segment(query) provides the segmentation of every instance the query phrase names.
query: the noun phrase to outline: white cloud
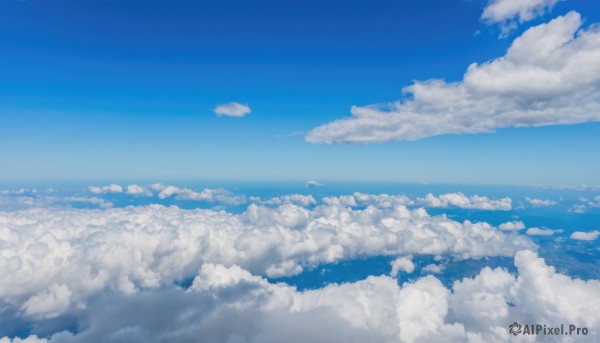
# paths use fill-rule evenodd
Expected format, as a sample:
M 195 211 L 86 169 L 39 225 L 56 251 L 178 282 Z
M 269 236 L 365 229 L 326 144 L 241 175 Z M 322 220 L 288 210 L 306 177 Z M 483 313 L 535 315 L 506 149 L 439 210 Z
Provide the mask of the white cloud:
M 544 14 L 552 9 L 560 0 L 490 0 L 486 5 L 480 18 L 489 24 L 501 24 L 502 33 L 505 35 L 511 30 L 517 27 L 517 23 L 524 23 Z
M 414 271 L 415 267 L 414 263 L 412 261 L 412 256 L 408 255 L 410 256 L 405 256 L 396 258 L 395 260 L 391 262 L 391 269 L 390 276 L 395 279 L 398 275 L 399 270 L 408 274 L 412 273 Z
M 589 232 L 583 232 L 579 231 L 573 232 L 570 236 L 570 238 L 574 240 L 593 241 L 597 239 L 600 235 L 600 231 L 596 230 Z
M 527 235 L 537 235 L 544 236 L 553 235 L 557 233 L 563 232 L 563 230 L 555 230 L 547 228 L 531 227 L 533 228 L 529 228 L 526 232 Z
M 403 90 L 404 95 L 402 99 L 393 103 L 351 108 L 351 116 L 318 127 L 307 133 L 306 140 L 313 143 L 377 143 L 402 140 L 415 140 L 437 135 L 452 134 L 487 133 L 501 128 L 573 124 L 600 121 L 600 28 L 593 25 L 586 30 L 581 29 L 582 22 L 579 13 L 571 12 L 547 23 L 529 29 L 513 41 L 505 56 L 480 64 L 475 63 L 469 66 L 462 81 L 449 83 L 442 80 L 433 80 L 417 82 Z
M 600 208 L 600 196 L 596 196 L 595 198 L 591 200 L 587 198 L 581 198 L 579 199 L 579 203 L 573 205 L 569 210 L 570 212 L 577 213 L 584 213 L 592 209 L 596 208 Z
M 235 102 L 227 102 L 229 103 L 221 104 L 217 105 L 213 110 L 214 113 L 220 116 L 242 117 L 252 112 L 248 104 L 243 104 Z
M 445 266 L 440 264 L 429 264 L 422 268 L 422 272 L 424 273 L 437 274 L 441 273 L 445 268 Z
M 127 186 L 126 194 L 133 195 L 138 195 L 151 196 L 152 192 L 145 188 L 141 186 L 134 184 L 132 184 Z
M 161 184 L 154 184 L 149 186 L 154 190 L 159 192 L 157 196 L 161 199 L 165 199 L 174 196 L 178 200 L 190 200 L 199 201 L 216 202 L 235 205 L 247 203 L 247 199 L 241 195 L 236 195 L 231 192 L 224 189 L 212 189 L 206 188 L 199 192 L 194 191 L 188 188 L 181 188 L 170 185 L 166 186 Z
M 426 207 L 443 208 L 454 207 L 466 209 L 495 210 L 510 210 L 512 207 L 512 199 L 507 197 L 496 200 L 490 199 L 488 197 L 475 195 L 469 197 L 459 192 L 457 193 L 450 193 L 439 195 L 437 197 L 430 193 L 425 196 L 425 198 L 420 198 L 416 201 Z
M 88 187 L 88 188 L 90 192 L 96 194 L 116 193 L 120 193 L 124 192 L 122 186 L 115 184 L 110 184 L 112 185 L 101 187 L 92 186 Z
M 7 337 L 0 338 L 0 343 L 45 343 L 49 342 L 45 339 L 38 338 L 36 335 L 33 335 L 23 339 L 19 338 L 10 339 Z
M 557 205 L 558 205 L 558 202 L 552 200 L 546 199 L 540 199 L 525 197 L 527 198 L 525 198 L 528 203 L 534 207 L 552 206 Z
M 430 275 L 401 285 L 388 276 L 371 276 L 358 282 L 328 285 L 324 288 L 300 292 L 284 284 L 274 284 L 239 267 L 208 263 L 198 266 L 192 286 L 186 290 L 176 287 L 147 290 L 125 296 L 118 293 L 108 293 L 98 298 L 89 299 L 81 309 L 70 313 L 76 320 L 77 333 L 59 332 L 48 339 L 52 343 L 69 343 L 107 341 L 148 342 L 196 342 L 200 336 L 207 342 L 385 342 L 503 342 L 511 340 L 507 328 L 514 321 L 521 323 L 541 323 L 550 325 L 571 324 L 590 329 L 585 340 L 597 342 L 600 329 L 600 317 L 596 314 L 600 305 L 600 281 L 572 279 L 559 273 L 531 251 L 520 251 L 515 256 L 516 276 L 501 268 L 484 268 L 474 277 L 455 282 L 451 288 L 447 288 L 435 277 Z M 547 336 L 532 336 L 529 341 L 546 341 Z
M 511 222 L 507 222 L 500 224 L 498 228 L 501 230 L 506 231 L 517 231 L 525 229 L 525 224 L 521 221 L 515 221 Z
M 250 201 L 260 205 L 276 205 L 293 204 L 305 207 L 317 204 L 316 199 L 312 195 L 292 194 L 285 195 L 271 198 L 267 200 L 263 200 L 259 197 L 250 197 Z
M 369 206 L 361 210 L 335 205 L 322 205 L 310 210 L 293 205 L 284 205 L 274 208 L 252 205 L 240 214 L 209 210 L 186 210 L 158 205 L 105 209 L 40 208 L 0 213 L 0 279 L 9 281 L 0 283 L 0 298 L 32 317 L 52 317 L 79 307 L 91 296 L 109 290 L 130 294 L 146 289 L 172 284 L 176 280 L 188 278 L 204 263 L 222 264 L 227 266 L 238 265 L 254 273 L 276 277 L 301 272 L 303 267 L 361 257 L 388 255 L 393 256 L 416 254 L 449 255 L 457 259 L 491 256 L 512 256 L 519 249 L 536 247 L 527 237 L 507 235 L 486 223 L 456 222 L 444 216 L 429 216 L 424 209 L 409 210 L 403 206 L 386 209 Z
M 320 187 L 324 185 L 314 180 L 310 180 L 305 183 L 306 188 L 307 187 Z
M 109 202 L 101 198 L 95 197 L 85 197 L 73 196 L 69 196 L 62 199 L 66 202 L 73 203 L 87 203 L 100 206 L 102 208 L 109 208 L 113 206 L 112 202 Z M 55 198 L 57 202 L 59 201 L 59 198 Z
M 399 206 L 415 205 L 414 201 L 404 195 L 398 195 L 378 194 L 378 195 L 356 192 L 351 195 L 344 195 L 333 197 L 324 197 L 322 200 L 324 204 L 331 205 L 335 205 L 351 207 L 368 206 L 375 206 L 381 208 L 393 208 Z

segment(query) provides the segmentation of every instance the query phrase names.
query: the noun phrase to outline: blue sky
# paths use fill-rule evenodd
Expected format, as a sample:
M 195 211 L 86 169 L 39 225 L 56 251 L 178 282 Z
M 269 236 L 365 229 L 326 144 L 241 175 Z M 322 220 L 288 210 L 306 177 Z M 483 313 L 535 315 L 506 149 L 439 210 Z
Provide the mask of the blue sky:
M 132 180 L 136 179 L 337 180 L 511 184 L 598 184 L 600 124 L 592 122 L 574 125 L 498 129 L 496 133 L 433 136 L 414 141 L 394 141 L 377 144 L 313 144 L 305 141 L 303 134 L 321 125 L 349 116 L 351 107 L 395 101 L 414 80 L 440 79 L 459 82 L 468 66 L 502 57 L 515 38 L 527 29 L 574 10 L 582 14 L 584 30 L 600 20 L 600 4 L 590 1 L 562 1 L 546 14 L 520 25 L 502 39 L 500 25 L 490 25 L 481 19 L 484 1 L 259 1 L 201 1 L 8 1 L 0 3 L 0 178 L 4 180 L 79 179 Z M 249 104 L 253 112 L 242 118 L 215 116 L 213 107 L 232 101 Z

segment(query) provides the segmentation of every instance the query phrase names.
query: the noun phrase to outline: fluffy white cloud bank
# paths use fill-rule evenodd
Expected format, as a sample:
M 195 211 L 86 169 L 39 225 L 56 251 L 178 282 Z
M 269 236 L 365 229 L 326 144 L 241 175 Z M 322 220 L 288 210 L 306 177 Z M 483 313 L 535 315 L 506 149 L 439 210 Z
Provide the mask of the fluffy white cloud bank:
M 228 102 L 230 103 L 221 104 L 217 105 L 212 111 L 219 116 L 242 117 L 250 113 L 251 113 L 251 109 L 247 104 L 243 104 L 235 102 Z
M 483 268 L 475 278 L 466 278 L 447 288 L 433 275 L 400 285 L 389 276 L 372 276 L 358 282 L 327 286 L 321 289 L 300 292 L 284 284 L 273 284 L 239 267 L 208 263 L 200 265 L 192 285 L 186 290 L 176 287 L 144 291 L 129 295 L 110 293 L 89 301 L 86 307 L 72 312 L 80 330 L 76 333 L 62 331 L 42 340 L 31 338 L 28 342 L 76 343 L 75 342 L 196 342 L 200 339 L 204 342 L 407 342 L 509 342 L 508 325 L 514 321 L 522 323 L 542 323 L 550 325 L 573 324 L 590 330 L 585 337 L 559 337 L 543 336 L 517 337 L 529 341 L 567 341 L 571 338 L 595 341 L 600 330 L 600 282 L 596 280 L 582 281 L 558 273 L 533 252 L 525 250 L 517 253 L 515 259 L 518 275 L 512 275 L 504 269 Z
M 553 8 L 560 0 L 490 0 L 486 5 L 480 18 L 489 24 L 500 24 L 503 35 L 507 34 L 511 30 L 517 27 L 517 23 L 524 23 L 544 14 Z
M 274 277 L 297 274 L 307 266 L 367 256 L 421 254 L 448 255 L 458 259 L 491 256 L 512 256 L 520 249 L 535 249 L 535 245 L 525 236 L 504 233 L 486 223 L 456 222 L 444 216 L 429 216 L 424 209 L 409 210 L 401 205 L 389 209 L 370 206 L 360 211 L 338 205 L 322 205 L 310 210 L 293 205 L 284 205 L 274 208 L 252 204 L 241 214 L 209 210 L 183 210 L 176 207 L 151 206 L 101 209 L 40 208 L 0 213 L 0 280 L 0 300 L 31 317 L 54 317 L 85 305 L 86 299 L 109 290 L 131 295 L 143 289 L 160 287 L 193 276 L 203 263 L 213 263 L 227 266 L 238 265 L 254 273 Z
M 334 121 L 311 130 L 306 137 L 307 142 L 332 144 L 345 143 L 377 143 L 402 140 L 415 140 L 437 135 L 452 134 L 485 133 L 501 128 L 572 124 L 600 121 L 600 28 L 593 25 L 586 30 L 581 29 L 582 21 L 579 13 L 572 12 L 546 23 L 529 29 L 513 41 L 505 56 L 482 64 L 475 63 L 469 66 L 462 81 L 449 83 L 442 80 L 419 81 L 403 89 L 404 98 L 393 103 L 372 105 L 364 107 L 351 107 L 352 116 Z
M 423 198 L 412 199 L 405 195 L 371 194 L 356 192 L 351 195 L 344 195 L 327 197 L 317 200 L 312 195 L 296 194 L 288 194 L 264 199 L 260 197 L 237 194 L 224 189 L 216 189 L 206 188 L 200 191 L 174 186 L 157 183 L 147 186 L 141 186 L 133 184 L 126 187 L 125 194 L 135 196 L 155 196 L 162 200 L 170 198 L 177 200 L 203 201 L 223 205 L 239 205 L 251 202 L 258 205 L 275 206 L 290 204 L 306 207 L 314 206 L 318 204 L 337 205 L 351 207 L 358 207 L 375 206 L 379 208 L 392 208 L 396 206 L 408 206 L 412 208 L 419 206 L 429 208 L 454 208 L 484 210 L 510 210 L 512 206 L 512 199 L 506 197 L 498 199 L 492 199 L 485 196 L 474 195 L 468 196 L 462 193 L 448 193 L 437 196 L 430 193 Z M 18 209 L 68 205 L 73 203 L 97 205 L 102 208 L 112 207 L 113 203 L 100 197 L 63 196 L 45 194 L 41 195 L 26 195 L 0 194 L 0 209 L 11 210 Z
M 426 207 L 444 208 L 453 207 L 467 209 L 494 210 L 511 210 L 512 206 L 512 199 L 507 197 L 496 200 L 491 199 L 485 196 L 481 196 L 475 195 L 471 196 L 467 196 L 459 192 L 457 193 L 449 193 L 436 196 L 430 193 L 425 196 L 425 198 L 420 198 L 416 201 Z

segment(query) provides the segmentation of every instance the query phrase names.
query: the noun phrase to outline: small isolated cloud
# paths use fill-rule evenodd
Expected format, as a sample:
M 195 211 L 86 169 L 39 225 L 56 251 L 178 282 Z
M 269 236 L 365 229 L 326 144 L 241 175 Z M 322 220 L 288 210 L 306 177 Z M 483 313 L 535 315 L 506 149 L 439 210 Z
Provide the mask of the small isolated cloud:
M 433 274 L 438 274 L 442 272 L 445 268 L 445 266 L 440 264 L 429 264 L 422 268 L 422 272 L 424 273 Z
M 557 233 L 563 232 L 563 230 L 555 230 L 547 228 L 531 227 L 533 228 L 529 228 L 526 232 L 527 236 L 528 235 L 536 236 L 534 235 L 542 236 L 546 236 L 553 235 Z
M 395 279 L 398 275 L 399 270 L 408 274 L 412 273 L 414 271 L 415 267 L 414 263 L 412 261 L 412 256 L 408 255 L 410 256 L 399 257 L 393 261 L 391 263 L 391 269 L 390 276 Z
M 525 229 L 525 224 L 521 221 L 515 221 L 511 222 L 508 222 L 500 224 L 498 228 L 501 230 L 506 231 L 517 231 Z
M 126 194 L 133 195 L 138 195 L 151 196 L 152 192 L 144 187 L 134 184 L 132 184 L 127 186 Z
M 558 202 L 552 200 L 544 199 L 540 199 L 525 197 L 527 198 L 525 198 L 528 203 L 534 207 L 552 206 L 557 205 L 558 205 Z
M 235 102 L 228 102 L 230 103 L 221 104 L 217 105 L 212 111 L 219 116 L 242 117 L 250 113 L 251 113 L 251 109 L 247 104 L 243 104 Z
M 88 188 L 91 193 L 97 194 L 118 193 L 122 193 L 124 188 L 119 185 L 115 184 L 110 184 L 112 185 L 101 187 L 92 186 L 88 187 Z
M 305 186 L 308 187 L 320 187 L 324 185 L 314 180 L 310 180 L 306 182 Z
M 570 237 L 570 238 L 574 240 L 593 241 L 597 239 L 600 235 L 600 231 L 596 230 L 589 232 L 585 232 L 577 231 L 572 233 Z
M 489 133 L 501 128 L 575 124 L 600 121 L 600 32 L 600 27 L 592 24 L 589 29 L 582 29 L 582 20 L 579 13 L 571 12 L 547 23 L 531 28 L 515 39 L 505 55 L 482 64 L 474 63 L 467 68 L 461 81 L 453 82 L 437 79 L 417 82 L 403 89 L 403 97 L 396 102 L 351 108 L 351 116 L 334 121 L 312 129 L 305 138 L 308 142 L 332 144 L 353 143 L 379 143 L 393 141 L 410 141 L 438 135 Z
M 500 24 L 502 33 L 501 37 L 504 36 L 513 29 L 517 27 L 518 23 L 523 23 L 529 21 L 550 11 L 560 0 L 490 0 L 485 7 L 482 14 L 481 19 L 488 25 Z

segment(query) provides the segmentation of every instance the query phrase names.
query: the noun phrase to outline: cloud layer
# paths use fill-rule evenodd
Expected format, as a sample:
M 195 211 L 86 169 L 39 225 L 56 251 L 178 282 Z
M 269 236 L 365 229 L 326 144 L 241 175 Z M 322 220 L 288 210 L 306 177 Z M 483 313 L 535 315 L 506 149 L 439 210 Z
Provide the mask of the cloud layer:
M 400 285 L 389 276 L 374 276 L 352 283 L 329 285 L 321 289 L 300 292 L 284 284 L 274 284 L 239 267 L 207 263 L 200 266 L 192 284 L 188 289 L 175 287 L 149 290 L 129 295 L 110 293 L 89 301 L 84 308 L 72 313 L 79 328 L 78 332 L 61 331 L 46 339 L 31 338 L 28 342 L 74 343 L 79 342 L 197 342 L 200 336 L 204 342 L 409 342 L 498 342 L 509 341 L 508 325 L 514 321 L 522 323 L 572 324 L 589 329 L 587 337 L 574 337 L 592 341 L 597 340 L 600 327 L 600 282 L 596 280 L 582 281 L 559 274 L 533 252 L 525 250 L 515 255 L 516 276 L 503 269 L 484 268 L 474 277 L 455 282 L 451 288 L 447 288 L 433 275 Z M 555 339 L 547 336 L 531 336 L 529 341 Z
M 358 210 L 338 205 L 320 205 L 311 210 L 288 204 L 272 208 L 252 204 L 241 214 L 209 210 L 188 210 L 157 205 L 93 210 L 61 208 L 42 208 L 0 213 L 0 279 L 9 281 L 0 283 L 0 300 L 28 316 L 45 318 L 54 317 L 82 306 L 88 298 L 108 290 L 131 294 L 144 289 L 160 287 L 193 276 L 202 264 L 211 263 L 229 266 L 237 265 L 256 274 L 278 277 L 300 273 L 308 266 L 370 256 L 422 254 L 451 256 L 458 259 L 492 256 L 512 256 L 520 249 L 535 249 L 535 245 L 525 236 L 504 233 L 486 223 L 457 222 L 443 216 L 429 216 L 424 209 L 409 210 L 401 204 L 387 209 L 371 206 Z
M 372 105 L 364 107 L 352 106 L 351 117 L 337 120 L 314 129 L 307 134 L 306 141 L 314 143 L 377 143 L 401 140 L 415 140 L 437 135 L 452 134 L 485 133 L 501 128 L 571 124 L 600 121 L 600 31 L 597 26 L 591 26 L 586 30 L 581 29 L 582 21 L 579 13 L 571 12 L 546 23 L 529 29 L 513 41 L 505 56 L 482 64 L 475 63 L 469 66 L 462 81 L 450 83 L 440 80 L 417 82 L 403 89 L 403 99 L 393 103 Z

